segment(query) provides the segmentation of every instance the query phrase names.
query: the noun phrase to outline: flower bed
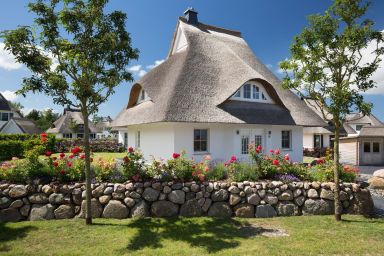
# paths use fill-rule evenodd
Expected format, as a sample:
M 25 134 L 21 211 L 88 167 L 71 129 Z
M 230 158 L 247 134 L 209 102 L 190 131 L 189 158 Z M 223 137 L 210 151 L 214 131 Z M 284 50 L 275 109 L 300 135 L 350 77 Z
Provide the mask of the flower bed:
M 92 183 L 92 217 L 112 218 L 143 217 L 153 216 L 158 217 L 167 217 L 179 215 L 189 217 L 197 216 L 262 218 L 280 216 L 333 214 L 334 210 L 333 192 L 334 188 L 334 183 L 304 182 L 294 182 L 284 183 L 280 181 L 208 182 L 193 181 L 185 182 L 166 181 L 162 182 L 155 181 L 139 182 L 128 181 L 124 183 Z M 9 221 L 63 219 L 85 216 L 85 183 L 74 183 L 66 184 L 55 182 L 50 184 L 40 185 L 25 185 L 5 183 L 0 184 L 0 222 Z M 344 213 L 370 215 L 374 206 L 368 189 L 362 184 L 342 183 L 340 197 Z

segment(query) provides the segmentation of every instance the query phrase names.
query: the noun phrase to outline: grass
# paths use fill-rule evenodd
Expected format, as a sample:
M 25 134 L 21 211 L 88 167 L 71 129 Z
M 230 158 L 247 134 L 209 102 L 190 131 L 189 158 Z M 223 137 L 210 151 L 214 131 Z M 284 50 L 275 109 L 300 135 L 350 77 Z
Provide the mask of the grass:
M 312 163 L 312 161 L 317 159 L 319 158 L 305 156 L 303 158 L 303 163 L 310 164 L 308 163 Z
M 269 219 L 235 219 L 189 218 L 160 219 L 156 218 L 146 219 L 132 219 L 118 220 L 98 219 L 94 220 L 95 225 L 87 226 L 79 219 L 48 221 L 26 222 L 0 224 L 0 255 L 157 255 L 204 255 L 208 254 L 225 255 L 352 255 L 382 255 L 384 248 L 384 219 L 368 219 L 358 216 L 344 216 L 344 221 L 336 224 L 332 216 L 301 216 L 299 217 L 284 217 Z M 272 237 L 267 237 L 260 235 L 261 230 L 282 229 L 290 236 Z M 252 228 L 239 228 L 250 224 Z

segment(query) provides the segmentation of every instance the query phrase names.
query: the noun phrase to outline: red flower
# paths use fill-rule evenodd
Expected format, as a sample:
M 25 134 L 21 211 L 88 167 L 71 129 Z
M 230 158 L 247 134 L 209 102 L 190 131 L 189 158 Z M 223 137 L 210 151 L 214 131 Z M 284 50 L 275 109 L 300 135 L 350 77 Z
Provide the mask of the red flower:
M 72 163 L 71 162 L 67 162 L 67 166 L 70 167 L 72 167 Z
M 205 175 L 200 175 L 199 178 L 199 179 L 202 183 L 205 179 Z
M 93 162 L 93 158 L 91 156 L 90 161 L 91 162 Z
M 60 155 L 59 155 L 61 158 L 65 157 L 65 153 L 60 153 Z
M 41 135 L 40 133 L 40 137 L 45 138 L 43 137 L 47 137 L 47 134 L 46 133 L 42 133 Z
M 180 157 L 180 154 L 176 153 L 173 153 L 173 158 L 176 159 Z
M 231 162 L 236 162 L 237 160 L 236 156 L 234 154 L 231 158 Z
M 73 150 L 72 148 L 72 152 L 71 150 L 72 154 L 77 154 L 81 152 L 81 149 L 80 148 L 76 146 Z
M 39 140 L 44 143 L 45 142 L 47 141 L 47 138 L 45 137 L 43 137 Z
M 273 165 L 276 166 L 280 165 L 279 164 L 279 161 L 276 159 L 273 160 Z
M 55 157 L 52 157 L 52 160 L 55 161 L 57 160 L 57 157 L 53 156 Z
M 70 157 L 69 158 L 71 159 L 75 156 L 72 154 L 68 156 Z
M 260 145 L 258 145 L 257 148 L 258 151 L 262 151 L 262 146 Z
M 285 160 L 288 161 L 290 160 L 289 154 L 286 154 L 284 157 Z
M 62 170 L 61 169 L 60 174 L 64 175 L 66 173 L 64 172 L 66 171 Z
M 209 167 L 207 165 L 205 168 L 205 172 L 208 172 L 209 171 Z
M 323 159 L 317 159 L 316 162 L 317 164 L 321 164 L 325 162 L 324 161 Z
M 194 170 L 196 168 L 195 164 L 192 164 L 191 168 L 192 167 Z
M 196 172 L 192 172 L 192 176 L 195 177 L 196 176 Z
M 45 156 L 50 157 L 52 154 L 52 152 L 48 151 L 46 151 L 45 154 Z
M 135 152 L 134 151 L 133 147 L 129 147 L 128 150 L 129 153 Z
M 125 163 L 128 163 L 130 160 L 128 156 L 125 156 L 123 159 Z
M 59 164 L 58 162 L 53 162 L 53 166 L 57 167 Z
M 261 151 L 258 149 L 255 150 L 257 154 Z
M 274 150 L 272 149 L 269 151 L 272 155 L 274 152 Z
M 82 154 L 80 157 L 81 159 L 85 159 L 85 154 Z

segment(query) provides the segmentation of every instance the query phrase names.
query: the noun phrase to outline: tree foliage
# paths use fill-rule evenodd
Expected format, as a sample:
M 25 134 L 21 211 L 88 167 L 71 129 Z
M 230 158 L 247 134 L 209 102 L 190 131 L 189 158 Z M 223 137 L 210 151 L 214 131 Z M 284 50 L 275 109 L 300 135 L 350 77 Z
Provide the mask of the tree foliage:
M 86 224 L 92 223 L 90 201 L 91 203 L 89 132 L 88 117 L 97 112 L 99 105 L 107 101 L 108 97 L 114 93 L 114 88 L 122 82 L 133 80 L 132 74 L 126 69 L 131 59 L 138 59 L 138 50 L 131 46 L 131 38 L 125 27 L 127 15 L 121 11 L 105 12 L 108 0 L 37 0 L 28 4 L 29 10 L 35 14 L 34 26 L 21 26 L 14 30 L 5 31 L 0 34 L 4 39 L 5 49 L 13 54 L 18 62 L 22 63 L 32 71 L 32 76 L 24 78 L 22 88 L 17 92 L 25 96 L 27 92 L 41 92 L 53 98 L 54 103 L 80 108 L 84 119 L 84 140 L 86 160 L 87 202 Z
M 349 113 L 355 110 L 367 115 L 371 112 L 372 104 L 365 102 L 362 93 L 374 87 L 376 83 L 370 78 L 377 69 L 380 61 L 380 57 L 384 52 L 382 33 L 373 28 L 374 22 L 364 17 L 371 3 L 361 0 L 336 0 L 323 15 L 319 14 L 309 16 L 309 25 L 295 38 L 291 48 L 291 57 L 280 63 L 280 68 L 285 71 L 285 76 L 282 82 L 283 87 L 293 90 L 316 108 L 322 112 L 325 120 L 331 121 L 335 128 L 335 141 L 334 145 L 335 159 L 334 173 L 336 186 L 335 201 L 335 214 L 338 221 L 341 217 L 341 210 L 339 198 L 339 179 L 337 169 L 339 162 L 339 136 L 340 128 Z M 374 46 L 371 53 L 373 57 L 370 61 L 364 61 L 363 51 L 368 49 L 369 44 Z
M 58 119 L 60 115 L 56 113 L 52 111 L 54 110 L 50 109 L 40 111 L 35 109 L 32 109 L 25 117 L 30 120 L 34 121 L 38 128 L 44 131 L 51 127 L 54 122 Z

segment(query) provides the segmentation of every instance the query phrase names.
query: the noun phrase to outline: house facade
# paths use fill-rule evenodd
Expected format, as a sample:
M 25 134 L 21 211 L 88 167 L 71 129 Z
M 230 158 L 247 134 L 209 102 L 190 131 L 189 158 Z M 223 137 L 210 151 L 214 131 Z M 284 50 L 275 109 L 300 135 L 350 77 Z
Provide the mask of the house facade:
M 0 134 L 37 134 L 42 131 L 36 126 L 34 122 L 24 118 L 20 112 L 12 107 L 2 94 L 0 92 Z
M 369 165 L 384 166 L 384 126 L 363 126 L 360 130 L 358 135 L 341 138 L 340 143 L 340 162 L 347 163 L 355 165 Z
M 211 155 L 212 159 L 225 160 L 235 155 L 239 158 L 248 159 L 248 144 L 262 145 L 265 152 L 279 148 L 282 154 L 290 154 L 292 161 L 303 161 L 303 128 L 312 125 L 325 127 L 326 123 L 292 92 L 282 89 L 280 82 L 272 72 L 257 59 L 239 32 L 216 27 L 198 22 L 197 13 L 192 9 L 185 11 L 186 17 L 179 17 L 167 59 L 136 82 L 131 89 L 127 106 L 122 110 L 112 124 L 115 130 L 119 131 L 119 143 L 140 149 L 146 158 L 170 158 L 174 152 L 185 151 L 191 158 L 200 159 L 205 155 Z
M 58 118 L 46 132 L 51 134 L 55 134 L 57 138 L 65 138 L 69 139 L 84 138 L 84 120 L 82 114 L 79 109 L 73 109 L 68 107 L 64 109 L 63 115 Z M 90 139 L 96 139 L 96 134 L 101 132 L 89 119 L 89 127 Z

